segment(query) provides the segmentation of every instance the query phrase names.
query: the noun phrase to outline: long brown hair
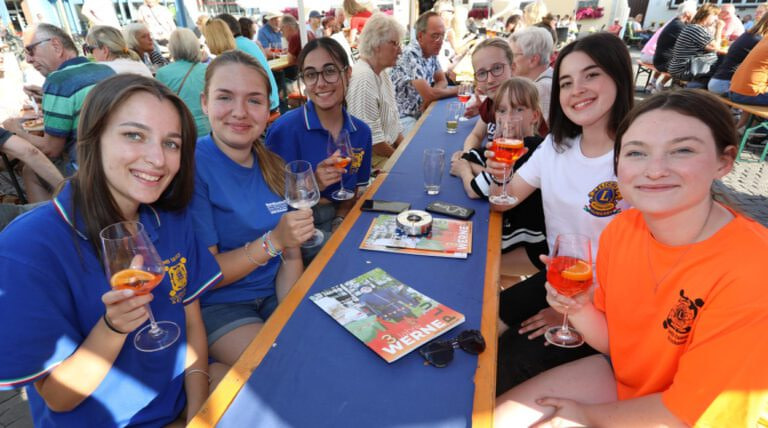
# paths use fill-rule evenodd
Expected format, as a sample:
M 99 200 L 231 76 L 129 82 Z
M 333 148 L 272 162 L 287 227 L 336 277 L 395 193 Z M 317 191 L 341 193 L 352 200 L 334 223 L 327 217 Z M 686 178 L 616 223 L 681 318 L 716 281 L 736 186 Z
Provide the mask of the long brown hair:
M 208 66 L 205 75 L 205 83 L 203 92 L 209 100 L 209 90 L 210 82 L 218 68 L 231 64 L 239 64 L 249 68 L 258 74 L 265 86 L 267 98 L 271 95 L 271 89 L 267 72 L 255 58 L 238 50 L 234 50 L 225 52 L 215 58 Z M 268 186 L 273 192 L 279 195 L 283 194 L 284 190 L 284 160 L 278 155 L 267 148 L 260 139 L 253 140 L 253 145 L 259 167 Z
M 99 232 L 105 227 L 116 222 L 128 220 L 122 214 L 109 188 L 102 159 L 102 144 L 106 144 L 102 137 L 113 113 L 135 94 L 145 92 L 172 103 L 180 116 L 182 139 L 180 165 L 178 172 L 158 200 L 151 205 L 161 210 L 174 211 L 185 209 L 191 200 L 194 190 L 194 156 L 196 137 L 196 128 L 194 119 L 183 101 L 164 85 L 157 80 L 134 74 L 118 74 L 107 79 L 94 86 L 86 98 L 81 111 L 76 149 L 79 168 L 71 180 L 73 195 L 73 212 L 81 212 L 84 220 L 87 238 L 99 254 L 100 244 Z
M 610 33 L 600 32 L 585 37 L 569 44 L 560 51 L 554 69 L 549 118 L 550 133 L 552 134 L 556 149 L 560 152 L 564 150 L 565 138 L 573 138 L 582 133 L 582 127 L 571 121 L 565 114 L 560 103 L 560 68 L 563 61 L 568 55 L 574 52 L 582 52 L 589 56 L 596 64 L 602 70 L 612 79 L 616 87 L 616 97 L 610 112 L 610 116 L 608 124 L 608 135 L 614 137 L 619 124 L 634 105 L 634 90 L 631 58 L 627 48 L 622 41 Z

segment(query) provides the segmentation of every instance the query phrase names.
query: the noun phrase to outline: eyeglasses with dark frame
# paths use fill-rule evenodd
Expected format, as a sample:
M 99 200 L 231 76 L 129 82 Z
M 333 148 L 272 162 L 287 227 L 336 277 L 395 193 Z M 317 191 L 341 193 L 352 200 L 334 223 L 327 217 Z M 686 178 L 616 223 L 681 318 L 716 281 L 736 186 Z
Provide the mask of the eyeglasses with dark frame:
M 475 72 L 475 77 L 477 81 L 482 82 L 487 81 L 489 74 L 491 74 L 496 77 L 500 76 L 503 72 L 505 67 L 509 65 L 504 63 L 494 63 L 489 70 L 480 69 Z
M 30 56 L 33 56 L 36 47 L 43 43 L 48 42 L 52 40 L 51 38 L 47 38 L 38 41 L 29 45 L 25 47 L 24 48 L 25 53 Z
M 322 75 L 323 80 L 328 84 L 333 84 L 338 82 L 342 71 L 346 71 L 347 67 L 340 68 L 334 65 L 330 64 L 323 67 L 323 69 L 319 72 L 312 68 L 308 68 L 299 74 L 299 77 L 303 80 L 306 85 L 315 85 L 318 81 L 319 76 Z
M 419 348 L 419 352 L 427 363 L 438 368 L 445 368 L 453 359 L 455 348 L 460 348 L 473 355 L 477 355 L 484 351 L 486 346 L 485 341 L 480 331 L 476 330 L 464 330 L 455 339 L 441 340 L 435 340 Z

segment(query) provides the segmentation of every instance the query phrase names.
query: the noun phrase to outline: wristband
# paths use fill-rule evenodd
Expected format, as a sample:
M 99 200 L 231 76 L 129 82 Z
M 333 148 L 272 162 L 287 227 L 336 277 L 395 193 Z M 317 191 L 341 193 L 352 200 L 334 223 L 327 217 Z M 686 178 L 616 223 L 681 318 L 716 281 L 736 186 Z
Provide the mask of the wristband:
M 209 373 L 201 369 L 190 369 L 185 372 L 185 377 L 188 376 L 195 374 L 202 374 L 206 376 L 208 380 L 208 384 L 212 383 L 211 382 L 211 377 Z
M 262 247 L 267 254 L 272 258 L 277 257 L 282 255 L 282 251 L 277 249 L 274 245 L 271 239 L 271 231 L 267 231 L 262 237 Z
M 107 327 L 112 331 L 118 334 L 123 335 L 127 335 L 128 333 L 120 331 L 111 324 L 107 317 L 106 311 L 103 316 L 103 319 Z

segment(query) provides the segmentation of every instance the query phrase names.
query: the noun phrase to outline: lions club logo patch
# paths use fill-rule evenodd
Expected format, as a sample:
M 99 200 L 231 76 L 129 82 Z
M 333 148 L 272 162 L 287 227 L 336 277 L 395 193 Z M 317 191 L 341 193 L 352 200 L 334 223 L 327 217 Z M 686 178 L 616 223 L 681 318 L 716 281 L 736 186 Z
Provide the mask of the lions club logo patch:
M 675 345 L 680 345 L 686 342 L 690 333 L 694 321 L 698 313 L 700 308 L 704 305 L 704 301 L 700 298 L 692 299 L 686 296 L 684 290 L 681 288 L 678 300 L 674 307 L 670 310 L 666 318 L 663 322 L 663 326 L 667 333 L 668 340 Z
M 617 204 L 623 199 L 619 190 L 617 182 L 613 181 L 606 181 L 595 187 L 589 194 L 589 200 L 588 204 L 584 206 L 584 210 L 597 217 L 606 217 L 617 214 L 622 210 Z
M 187 259 L 179 254 L 177 254 L 169 260 L 164 261 L 165 266 L 164 268 L 168 275 L 172 286 L 169 295 L 171 302 L 175 304 L 181 302 L 185 296 L 187 284 L 187 272 L 186 265 Z

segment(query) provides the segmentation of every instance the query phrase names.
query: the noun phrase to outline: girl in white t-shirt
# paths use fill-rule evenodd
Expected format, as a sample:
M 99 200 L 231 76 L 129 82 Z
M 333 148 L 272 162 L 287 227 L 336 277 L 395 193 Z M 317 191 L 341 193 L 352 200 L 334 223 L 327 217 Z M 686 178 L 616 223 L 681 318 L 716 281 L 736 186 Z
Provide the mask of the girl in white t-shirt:
M 551 251 L 555 238 L 562 233 L 579 233 L 590 237 L 595 259 L 600 232 L 624 206 L 613 170 L 613 151 L 615 131 L 633 104 L 633 92 L 631 60 L 625 45 L 612 34 L 598 33 L 584 38 L 565 47 L 558 57 L 553 76 L 552 99 L 559 101 L 552 104 L 549 121 L 551 133 L 523 166 L 511 178 L 507 188 L 509 193 L 521 202 L 537 189 L 541 189 L 548 243 Z M 544 286 L 545 275 L 543 271 L 501 293 L 500 317 L 505 324 L 514 328 L 507 331 L 500 337 L 498 366 L 497 392 L 501 393 L 518 383 L 544 370 L 594 352 L 591 348 L 562 349 L 544 348 L 542 334 L 549 325 L 557 324 L 560 318 L 546 306 Z M 503 164 L 494 162 L 492 152 L 486 152 L 489 173 L 503 178 Z M 521 352 L 521 348 L 532 348 L 527 352 Z M 493 207 L 500 210 L 507 207 Z

